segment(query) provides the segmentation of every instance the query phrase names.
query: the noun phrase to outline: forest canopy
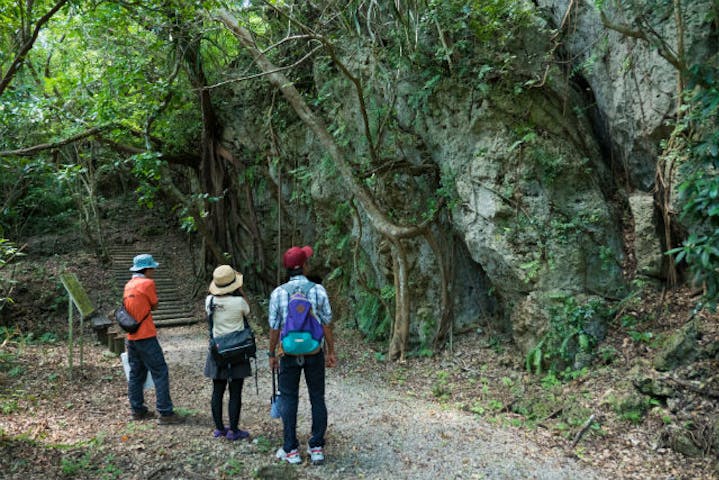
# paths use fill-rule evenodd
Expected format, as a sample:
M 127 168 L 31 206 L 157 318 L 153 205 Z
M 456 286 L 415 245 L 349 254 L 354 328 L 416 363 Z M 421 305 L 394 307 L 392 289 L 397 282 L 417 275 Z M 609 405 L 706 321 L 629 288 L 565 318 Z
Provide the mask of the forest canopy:
M 358 289 L 370 321 L 358 325 L 369 337 L 389 340 L 391 358 L 405 357 L 413 318 L 424 315 L 422 307 L 412 304 L 411 270 L 416 261 L 407 252 L 424 249 L 430 253 L 437 274 L 436 317 L 414 331 L 430 349 L 443 346 L 453 321 L 451 236 L 444 233 L 459 205 L 456 173 L 441 163 L 418 126 L 406 121 L 406 109 L 431 117 L 440 108 L 433 100 L 451 85 L 470 85 L 471 97 L 481 103 L 508 95 L 530 98 L 538 91 L 561 91 L 562 82 L 580 81 L 581 74 L 564 66 L 562 39 L 575 2 L 569 6 L 561 24 L 553 28 L 530 1 L 394 1 L 304 2 L 247 0 L 240 2 L 163 0 L 153 2 L 42 0 L 24 2 L 0 0 L 0 159 L 3 208 L 0 223 L 3 263 L 12 259 L 28 236 L 78 225 L 102 257 L 105 248 L 100 222 L 105 203 L 112 195 L 131 194 L 143 208 L 166 208 L 178 228 L 202 238 L 204 265 L 228 261 L 256 276 L 255 292 L 265 295 L 280 278 L 275 257 L 280 243 L 310 237 L 325 246 L 324 273 L 345 288 Z M 691 63 L 682 42 L 689 9 L 679 1 L 625 3 L 597 2 L 592 6 L 606 28 L 653 48 L 677 71 L 677 110 L 659 152 L 658 163 L 682 170 L 680 212 L 667 200 L 660 209 L 667 232 L 662 242 L 673 264 L 689 268 L 692 282 L 705 288 L 704 303 L 714 305 L 719 295 L 719 223 L 717 165 L 719 157 L 717 66 Z M 504 231 L 521 237 L 522 222 L 539 233 L 531 233 L 540 253 L 521 261 L 522 275 L 531 286 L 553 264 L 545 233 L 518 200 L 518 191 L 495 192 L 520 218 Z M 517 139 L 510 148 L 538 161 L 533 168 L 550 187 L 563 160 L 539 153 L 544 132 L 523 120 L 514 130 Z M 329 187 L 332 209 L 318 192 L 328 178 L 318 179 L 308 152 L 300 159 L 287 145 L 300 130 L 320 144 L 322 171 L 340 182 Z M 370 230 L 390 264 L 382 266 L 359 245 Z M 658 19 L 672 18 L 675 37 L 658 28 Z M 516 53 L 531 44 L 534 70 Z M 236 130 L 236 118 L 252 119 L 253 132 Z M 10 298 L 11 281 L 5 280 L 2 297 Z M 716 9 L 706 13 L 716 27 Z

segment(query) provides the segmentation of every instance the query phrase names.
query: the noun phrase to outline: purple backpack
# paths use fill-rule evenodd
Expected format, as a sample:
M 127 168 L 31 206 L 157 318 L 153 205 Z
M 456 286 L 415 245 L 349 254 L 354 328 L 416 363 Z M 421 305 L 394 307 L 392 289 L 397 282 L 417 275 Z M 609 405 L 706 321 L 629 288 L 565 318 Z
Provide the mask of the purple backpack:
M 307 298 L 309 291 L 316 285 L 310 281 L 298 287 L 285 285 L 281 286 L 289 294 L 288 311 L 280 337 L 284 353 L 291 355 L 303 355 L 315 352 L 320 348 L 324 334 L 323 327 L 312 311 L 312 304 Z

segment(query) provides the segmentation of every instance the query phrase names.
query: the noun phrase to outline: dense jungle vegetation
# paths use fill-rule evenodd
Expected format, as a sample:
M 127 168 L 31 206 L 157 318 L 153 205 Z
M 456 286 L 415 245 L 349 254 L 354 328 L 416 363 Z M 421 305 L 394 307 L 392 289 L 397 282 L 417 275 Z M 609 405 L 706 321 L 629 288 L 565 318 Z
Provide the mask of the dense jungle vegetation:
M 312 243 L 320 254 L 315 269 L 331 286 L 338 313 L 382 361 L 424 360 L 447 352 L 462 333 L 490 330 L 488 345 L 511 354 L 528 371 L 547 384 L 570 382 L 585 376 L 592 363 L 609 364 L 622 353 L 590 330 L 598 317 L 603 327 L 629 338 L 636 349 L 654 349 L 644 313 L 669 308 L 667 299 L 679 294 L 687 315 L 667 327 L 667 337 L 695 318 L 715 324 L 719 289 L 719 66 L 716 56 L 694 64 L 684 33 L 700 20 L 710 26 L 706 35 L 715 46 L 719 22 L 719 0 L 699 19 L 689 14 L 688 0 L 568 0 L 561 25 L 550 22 L 548 2 L 504 0 L 244 0 L 240 1 L 0 0 L 0 365 L 9 369 L 18 353 L 6 347 L 29 335 L 39 338 L 53 328 L 31 322 L 17 304 L 22 262 L 32 238 L 67 235 L 95 253 L 99 265 L 107 265 L 113 237 L 105 229 L 106 222 L 124 221 L 137 236 L 157 234 L 122 217 L 128 210 L 166 219 L 165 229 L 182 235 L 193 248 L 196 276 L 204 281 L 215 265 L 229 262 L 245 274 L 247 288 L 259 307 L 284 274 L 278 264 L 279 252 L 292 245 Z M 602 177 L 602 169 L 581 157 L 573 164 L 544 144 L 567 124 L 577 124 L 594 106 L 570 103 L 575 87 L 586 83 L 584 72 L 606 55 L 606 40 L 598 40 L 582 65 L 574 64 L 565 42 L 580 7 L 594 13 L 605 30 L 658 54 L 674 73 L 673 108 L 656 139 L 655 178 L 649 189 L 664 261 L 658 278 L 645 279 L 632 268 L 633 237 L 626 197 L 640 188 L 619 159 L 567 130 L 567 138 L 582 154 L 601 149 L 611 186 L 600 185 L 623 245 L 601 244 L 586 255 L 623 278 L 611 294 L 546 287 L 547 319 L 529 345 L 514 346 L 510 319 L 521 298 L 541 289 L 562 258 L 556 252 L 584 248 L 579 236 L 605 238 L 594 213 L 570 215 L 556 207 L 557 223 L 538 220 L 527 194 L 556 186 L 569 174 Z M 447 111 L 465 111 L 445 99 L 464 89 L 470 101 L 467 124 L 477 110 L 493 109 L 514 120 L 501 176 L 507 189 L 498 192 L 484 185 L 471 187 L 501 200 L 503 217 L 481 234 L 517 247 L 519 283 L 508 287 L 492 283 L 502 266 L 476 261 L 482 248 L 460 247 L 456 216 L 468 205 L 458 188 L 463 172 L 440 147 L 448 139 L 425 134 L 458 125 L 428 125 Z M 546 115 L 546 125 L 522 111 L 527 100 L 540 97 L 566 113 L 563 122 Z M 460 322 L 456 296 L 468 296 L 476 280 L 478 318 Z M 630 410 L 639 422 L 661 394 Z M 717 451 L 719 440 L 703 439 L 703 454 Z M 450 389 L 438 378 L 432 387 L 440 398 Z M 68 299 L 59 287 L 51 301 L 64 306 Z M 715 359 L 717 352 L 708 346 L 701 354 Z M 638 298 L 657 303 L 637 307 Z M 519 178 L 534 177 L 520 189 Z M 48 315 L 63 319 L 58 307 Z M 496 410 L 512 410 L 513 401 Z M 634 59 L 623 68 L 632 73 Z M 432 296 L 420 303 L 426 289 Z
M 378 104 L 377 90 L 396 88 L 403 75 L 417 75 L 425 86 L 410 96 L 413 108 L 424 108 L 437 83 L 445 76 L 475 82 L 478 92 L 527 88 L 547 78 L 526 78 L 522 86 L 513 75 L 513 41 L 530 22 L 532 4 L 497 0 L 485 2 L 317 2 L 242 2 L 226 5 L 221 2 L 2 2 L 1 143 L 3 207 L 0 228 L 3 267 L 21 253 L 24 237 L 78 226 L 102 258 L 105 247 L 99 221 L 107 198 L 132 192 L 145 208 L 167 205 L 175 227 L 201 237 L 206 265 L 229 260 L 257 276 L 256 292 L 263 295 L 277 280 L 275 256 L 279 247 L 268 225 L 286 225 L 283 233 L 294 241 L 307 236 L 304 225 L 312 224 L 317 243 L 326 246 L 328 274 L 342 276 L 352 243 L 346 219 L 357 207 L 367 214 L 370 227 L 389 242 L 398 264 L 392 267 L 395 283 L 378 291 L 365 284 L 368 293 L 379 298 L 380 324 L 363 326 L 367 334 L 391 339 L 393 357 L 407 349 L 409 314 L 405 239 L 423 235 L 435 220 L 455 207 L 452 180 L 431 164 L 407 165 L 393 158 L 404 134 L 391 104 Z M 675 260 L 690 267 L 692 283 L 705 286 L 704 305 L 715 305 L 719 291 L 715 273 L 719 252 L 716 166 L 719 140 L 716 124 L 719 99 L 715 66 L 687 64 L 682 54 L 681 38 L 663 38 L 638 15 L 636 30 L 612 24 L 603 16 L 609 26 L 654 45 L 677 68 L 680 106 L 660 159 L 683 171 L 681 212 L 667 206 L 668 223 L 679 225 L 683 235 L 668 239 Z M 276 134 L 287 125 L 291 107 L 323 146 L 327 168 L 336 172 L 351 200 L 340 202 L 334 212 L 312 213 L 312 175 L 298 158 L 284 158 Z M 228 120 L 228 89 L 248 91 L 259 103 L 242 103 L 239 115 L 262 118 L 261 151 L 234 151 L 222 136 Z M 338 73 L 346 84 L 355 126 L 336 117 L 343 107 L 317 79 Z M 392 189 L 420 188 L 424 201 L 392 202 Z M 434 347 L 443 343 L 451 315 L 444 307 Z M 681 3 L 665 1 L 649 5 L 675 14 L 681 23 Z M 2 287 L 3 308 L 12 298 L 12 277 L 4 275 Z M 545 59 L 547 71 L 558 67 L 553 44 Z M 597 2 L 596 9 L 613 8 L 610 2 Z M 363 58 L 352 59 L 353 49 Z M 280 191 L 289 184 L 289 195 Z

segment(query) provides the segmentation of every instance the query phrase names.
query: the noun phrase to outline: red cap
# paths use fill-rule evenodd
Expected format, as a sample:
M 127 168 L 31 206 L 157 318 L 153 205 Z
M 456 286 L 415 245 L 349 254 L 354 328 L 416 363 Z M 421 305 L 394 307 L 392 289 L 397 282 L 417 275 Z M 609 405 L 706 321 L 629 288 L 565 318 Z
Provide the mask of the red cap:
M 283 263 L 286 269 L 293 269 L 302 267 L 308 258 L 310 258 L 313 254 L 313 250 L 311 246 L 297 247 L 293 246 L 284 253 L 283 258 Z

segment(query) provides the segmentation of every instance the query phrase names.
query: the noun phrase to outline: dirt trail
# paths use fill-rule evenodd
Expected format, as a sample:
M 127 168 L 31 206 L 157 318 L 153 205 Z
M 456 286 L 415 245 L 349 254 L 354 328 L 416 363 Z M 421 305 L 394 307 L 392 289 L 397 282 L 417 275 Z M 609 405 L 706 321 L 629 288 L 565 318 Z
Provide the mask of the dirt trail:
M 327 463 L 319 468 L 306 465 L 296 468 L 297 478 L 330 479 L 528 479 L 547 479 L 606 478 L 606 474 L 590 470 L 558 452 L 551 458 L 534 443 L 514 433 L 486 423 L 468 413 L 448 409 L 351 373 L 352 368 L 339 352 L 344 368 L 328 370 L 327 402 L 330 416 L 327 443 Z M 160 339 L 171 370 L 171 386 L 176 406 L 201 410 L 188 419 L 188 425 L 173 428 L 190 432 L 204 439 L 210 436 L 209 404 L 210 388 L 208 379 L 200 380 L 206 345 L 203 330 L 197 326 L 161 330 Z M 250 430 L 255 438 L 254 443 L 239 445 L 244 465 L 256 468 L 273 463 L 273 452 L 281 444 L 281 422 L 269 419 L 268 408 L 271 384 L 265 357 L 259 361 L 259 395 L 255 394 L 254 378 L 248 380 L 244 389 L 241 426 Z M 306 441 L 310 427 L 309 402 L 305 393 L 301 395 L 298 430 L 301 444 Z M 228 442 L 216 442 L 215 445 L 233 446 Z M 194 372 L 194 379 L 182 378 Z M 187 387 L 188 380 L 195 388 Z

